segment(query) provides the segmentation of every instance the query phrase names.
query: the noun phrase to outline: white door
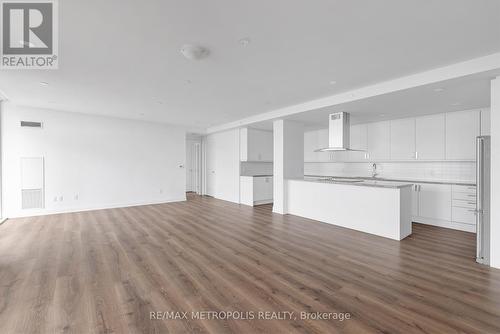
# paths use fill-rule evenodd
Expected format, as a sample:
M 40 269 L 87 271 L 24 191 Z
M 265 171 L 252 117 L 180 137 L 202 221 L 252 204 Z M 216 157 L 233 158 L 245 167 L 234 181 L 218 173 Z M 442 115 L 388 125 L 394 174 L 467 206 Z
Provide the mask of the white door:
M 437 115 L 433 115 L 416 118 L 416 155 L 418 160 L 444 160 L 445 156 L 445 114 L 439 114 Z
M 390 121 L 382 121 L 384 122 L 369 123 L 367 126 L 367 140 L 369 159 L 374 160 L 388 160 L 390 157 Z
M 200 142 L 196 142 L 193 146 L 193 168 L 192 187 L 192 191 L 196 192 L 197 194 L 201 195 L 201 144 Z
M 390 128 L 391 160 L 414 160 L 415 158 L 416 147 L 415 140 L 415 118 L 409 118 L 396 120 L 391 121 Z
M 480 112 L 477 110 L 471 110 L 469 111 L 451 112 L 446 114 L 446 159 L 455 160 L 474 160 L 476 152 L 476 138 L 480 133 Z
M 420 184 L 419 205 L 419 216 L 439 220 L 451 221 L 452 201 L 452 196 L 451 185 L 431 184 Z
M 194 190 L 192 190 L 193 167 L 193 158 L 192 145 L 192 141 L 188 140 L 186 142 L 186 170 L 185 168 L 186 174 L 186 192 L 190 192 Z
M 216 158 L 217 160 L 216 153 L 216 141 L 214 135 L 207 136 L 206 155 L 206 184 L 207 190 L 206 188 L 207 195 L 215 197 L 216 196 L 215 192 L 216 188 Z

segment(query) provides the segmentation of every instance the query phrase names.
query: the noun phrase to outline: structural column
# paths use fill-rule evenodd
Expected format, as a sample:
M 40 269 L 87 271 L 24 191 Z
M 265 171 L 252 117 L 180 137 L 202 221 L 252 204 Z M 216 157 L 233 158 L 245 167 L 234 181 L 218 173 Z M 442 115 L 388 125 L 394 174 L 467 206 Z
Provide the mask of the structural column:
M 490 204 L 491 208 L 490 235 L 490 263 L 492 267 L 500 268 L 500 77 L 492 80 L 491 85 L 491 200 Z
M 304 131 L 303 124 L 297 122 L 285 120 L 276 120 L 273 124 L 274 144 L 273 177 L 274 181 L 273 188 L 274 193 L 273 196 L 273 212 L 283 214 L 287 214 L 286 199 L 287 195 L 286 180 L 294 178 L 304 178 Z

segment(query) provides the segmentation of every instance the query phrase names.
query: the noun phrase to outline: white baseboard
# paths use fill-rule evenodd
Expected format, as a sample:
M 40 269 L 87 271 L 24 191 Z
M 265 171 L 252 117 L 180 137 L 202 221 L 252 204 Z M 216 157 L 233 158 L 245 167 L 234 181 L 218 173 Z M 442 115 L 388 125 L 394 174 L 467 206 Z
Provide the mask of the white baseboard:
M 269 200 L 264 200 L 254 201 L 254 206 L 259 205 L 269 204 L 273 203 L 273 199 L 267 199 Z
M 435 219 L 423 217 L 412 217 L 412 221 L 416 223 L 427 224 L 425 225 L 430 225 L 462 231 L 474 233 L 476 232 L 476 227 L 475 225 L 457 222 L 442 220 Z
M 6 222 L 8 218 L 2 218 L 4 219 L 0 219 L 0 225 L 4 224 Z
M 181 198 L 164 200 L 160 201 L 155 201 L 143 202 L 129 203 L 108 205 L 92 207 L 82 208 L 69 208 L 58 210 L 48 210 L 40 211 L 38 210 L 35 212 L 32 211 L 15 215 L 11 215 L 6 219 L 31 217 L 38 216 L 43 216 L 56 214 L 71 213 L 91 211 L 100 210 L 120 208 L 133 207 L 138 206 L 153 205 L 170 203 L 177 202 L 186 201 L 186 197 Z

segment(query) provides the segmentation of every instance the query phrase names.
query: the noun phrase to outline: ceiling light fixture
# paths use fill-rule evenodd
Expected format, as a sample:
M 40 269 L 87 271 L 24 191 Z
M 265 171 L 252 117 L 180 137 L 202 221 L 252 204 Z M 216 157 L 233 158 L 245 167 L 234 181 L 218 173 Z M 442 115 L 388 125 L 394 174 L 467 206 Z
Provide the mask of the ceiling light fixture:
M 47 86 L 50 84 L 47 82 L 42 81 L 38 83 L 42 86 Z
M 199 60 L 207 57 L 210 53 L 208 49 L 201 46 L 189 44 L 184 44 L 186 45 L 183 45 L 180 51 L 181 53 L 186 59 L 191 60 Z
M 446 89 L 442 88 L 436 88 L 435 87 L 434 92 L 442 92 Z
M 459 102 L 454 102 L 456 103 L 452 103 L 451 106 L 459 106 L 462 104 Z
M 328 83 L 331 85 L 335 85 L 337 82 L 334 80 L 333 80 Z

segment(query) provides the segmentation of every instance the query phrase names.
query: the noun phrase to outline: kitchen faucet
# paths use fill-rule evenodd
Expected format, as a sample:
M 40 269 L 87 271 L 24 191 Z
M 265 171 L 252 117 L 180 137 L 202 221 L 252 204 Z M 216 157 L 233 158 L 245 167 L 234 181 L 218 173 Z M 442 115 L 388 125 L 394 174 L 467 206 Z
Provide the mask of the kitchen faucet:
M 374 163 L 372 165 L 372 178 L 375 178 L 378 174 L 377 169 L 377 165 L 378 164 Z

